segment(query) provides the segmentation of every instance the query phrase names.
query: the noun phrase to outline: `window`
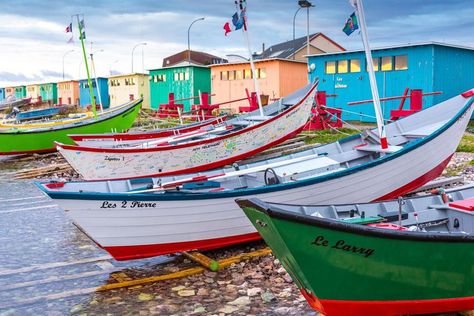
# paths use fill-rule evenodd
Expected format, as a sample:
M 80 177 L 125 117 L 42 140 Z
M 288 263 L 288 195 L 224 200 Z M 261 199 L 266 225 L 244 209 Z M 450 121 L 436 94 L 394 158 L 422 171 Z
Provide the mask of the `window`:
M 258 75 L 257 73 L 257 77 L 261 79 L 265 79 L 266 77 L 266 68 L 259 68 L 258 70 L 257 68 Z
M 393 69 L 393 65 L 392 58 L 393 60 L 392 56 L 386 56 L 381 58 L 381 70 L 384 71 L 392 71 Z
M 228 72 L 226 71 L 222 71 L 220 72 L 221 78 L 221 80 L 228 80 Z
M 244 79 L 251 79 L 252 77 L 252 73 L 251 69 L 246 69 L 243 71 L 243 75 Z
M 346 60 L 339 60 L 337 63 L 337 72 L 340 73 L 347 73 L 348 71 L 348 61 Z
M 162 82 L 166 81 L 166 75 L 164 74 L 158 74 L 160 75 L 156 75 L 154 76 L 154 80 L 155 84 L 157 82 Z
M 350 71 L 351 73 L 356 72 L 360 72 L 361 70 L 360 63 L 360 59 L 353 59 L 351 60 L 350 61 Z
M 179 80 L 182 81 L 184 80 L 184 73 L 182 72 L 180 73 L 179 74 Z
M 401 55 L 399 56 L 395 56 L 395 70 L 404 70 L 408 69 L 407 56 L 408 55 Z
M 174 73 L 174 81 L 178 81 L 179 79 L 179 73 Z
M 380 69 L 379 70 L 380 58 L 378 57 L 374 57 L 372 58 L 373 62 L 373 65 L 374 71 L 379 71 Z M 366 71 L 368 71 L 368 65 L 366 65 Z
M 327 61 L 325 65 L 325 72 L 328 74 L 332 74 L 336 73 L 336 62 L 334 61 Z
M 237 80 L 241 80 L 242 78 L 242 70 L 236 70 L 235 75 L 235 79 Z
M 185 72 L 184 75 L 184 80 L 189 80 L 189 72 Z
M 228 74 L 228 80 L 235 80 L 235 71 L 231 70 L 233 71 L 229 71 Z

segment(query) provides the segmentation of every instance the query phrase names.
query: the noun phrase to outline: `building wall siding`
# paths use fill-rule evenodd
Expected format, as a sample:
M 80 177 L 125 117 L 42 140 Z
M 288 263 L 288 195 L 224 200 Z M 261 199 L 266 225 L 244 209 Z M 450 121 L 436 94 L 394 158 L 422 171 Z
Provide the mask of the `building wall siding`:
M 81 107 L 85 107 L 91 105 L 91 101 L 90 94 L 88 86 L 88 81 L 85 79 L 79 81 L 79 85 L 80 103 Z M 108 86 L 108 79 L 100 77 L 97 78 L 99 85 L 100 94 L 103 108 L 108 108 L 110 103 L 109 97 Z M 96 100 L 96 104 L 98 104 L 100 99 L 99 100 L 98 90 L 96 86 L 95 80 L 90 80 L 92 81 L 93 93 Z
M 36 101 L 40 95 L 40 89 L 39 85 L 35 84 L 33 85 L 27 85 L 26 88 L 26 97 L 31 98 Z
M 40 95 L 42 99 L 42 101 L 46 101 L 52 104 L 56 104 L 57 102 L 57 84 L 55 83 L 49 83 L 45 84 L 41 84 L 39 85 Z
M 127 75 L 110 77 L 108 81 L 108 86 L 110 98 L 110 106 L 113 107 L 123 104 L 131 100 L 131 98 L 136 99 L 143 98 L 142 108 L 150 108 L 150 89 L 149 76 L 145 74 L 129 74 Z M 135 84 L 126 84 L 127 80 L 129 83 L 132 78 L 134 83 Z
M 79 82 L 77 81 L 66 81 L 64 82 L 58 82 L 57 84 L 58 100 L 58 104 L 73 105 L 79 105 Z
M 0 88 L 0 100 L 4 100 L 5 98 L 5 90 L 4 88 Z

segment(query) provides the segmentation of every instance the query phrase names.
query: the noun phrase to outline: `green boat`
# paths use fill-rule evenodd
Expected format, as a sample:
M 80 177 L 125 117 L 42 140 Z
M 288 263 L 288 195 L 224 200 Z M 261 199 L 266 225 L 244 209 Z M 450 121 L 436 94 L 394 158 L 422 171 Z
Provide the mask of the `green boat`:
M 140 109 L 142 102 L 142 98 L 128 103 L 100 114 L 95 118 L 80 120 L 76 122 L 56 125 L 47 127 L 31 128 L 10 128 L 0 129 L 0 155 L 10 155 L 40 153 L 51 152 L 56 151 L 56 147 L 55 142 L 74 144 L 73 140 L 67 134 L 84 134 L 114 132 L 120 132 L 128 130 L 132 125 Z
M 240 206 L 290 275 L 310 305 L 327 316 L 352 315 L 376 316 L 391 315 L 407 315 L 465 311 L 474 309 L 474 184 L 440 195 L 432 195 L 403 200 L 351 205 L 308 206 L 268 203 L 256 199 L 236 200 Z

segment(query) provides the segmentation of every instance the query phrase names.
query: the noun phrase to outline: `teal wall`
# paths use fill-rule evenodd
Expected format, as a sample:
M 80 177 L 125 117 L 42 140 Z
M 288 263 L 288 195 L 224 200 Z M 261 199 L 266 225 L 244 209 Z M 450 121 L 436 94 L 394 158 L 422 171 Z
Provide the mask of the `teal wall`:
M 381 98 L 385 97 L 402 95 L 405 88 L 416 89 L 421 89 L 425 92 L 443 91 L 443 95 L 423 97 L 423 108 L 429 107 L 437 103 L 447 99 L 474 86 L 473 76 L 474 72 L 474 50 L 448 47 L 434 44 L 373 50 L 373 57 L 394 56 L 406 55 L 408 59 L 408 69 L 404 70 L 376 71 L 376 77 L 379 93 Z M 325 91 L 329 94 L 338 94 L 333 98 L 328 98 L 328 106 L 341 108 L 348 111 L 356 112 L 356 114 L 350 114 L 343 111 L 342 120 L 359 120 L 367 122 L 375 122 L 375 118 L 361 116 L 363 115 L 374 116 L 374 111 L 372 103 L 349 106 L 347 102 L 372 99 L 364 51 L 343 53 L 313 56 L 309 57 L 309 64 L 315 64 L 315 70 L 309 74 L 310 81 L 319 76 L 320 82 L 318 90 Z M 351 59 L 361 59 L 361 72 L 328 74 L 325 71 L 326 61 L 350 60 Z M 399 108 L 400 100 L 395 100 L 381 103 L 385 118 L 389 118 L 390 110 Z M 406 100 L 404 109 L 408 108 L 409 100 Z
M 14 88 L 15 90 L 15 98 L 19 99 L 27 97 L 26 96 L 26 86 L 18 86 Z
M 44 84 L 39 84 L 40 94 L 42 101 L 47 101 L 53 104 L 57 104 L 57 84 L 55 83 L 48 83 Z
M 160 104 L 168 103 L 168 93 L 173 92 L 176 99 L 188 98 L 194 96 L 198 96 L 199 92 L 210 92 L 211 88 L 210 69 L 206 67 L 190 66 L 184 66 L 180 67 L 173 67 L 156 69 L 150 71 L 150 93 L 151 109 L 158 109 Z M 193 100 L 178 101 L 175 103 L 180 103 L 184 105 L 184 111 L 189 111 L 192 104 L 199 104 L 199 99 L 197 98 Z
M 5 98 L 5 90 L 4 88 L 0 88 L 0 100 L 4 100 Z

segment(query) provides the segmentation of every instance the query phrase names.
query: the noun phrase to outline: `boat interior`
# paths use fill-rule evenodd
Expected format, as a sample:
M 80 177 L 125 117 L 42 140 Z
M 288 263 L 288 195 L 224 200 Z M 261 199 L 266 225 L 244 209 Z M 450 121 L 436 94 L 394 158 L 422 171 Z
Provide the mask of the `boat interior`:
M 372 203 L 308 206 L 267 203 L 271 206 L 272 211 L 298 214 L 305 216 L 323 218 L 387 229 L 462 234 L 474 235 L 474 183 L 462 187 L 446 191 L 442 190 L 437 194 L 433 194 L 411 198 Z

